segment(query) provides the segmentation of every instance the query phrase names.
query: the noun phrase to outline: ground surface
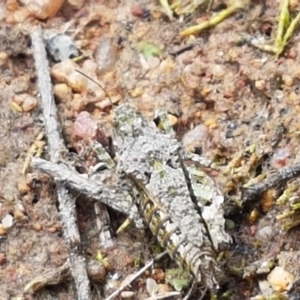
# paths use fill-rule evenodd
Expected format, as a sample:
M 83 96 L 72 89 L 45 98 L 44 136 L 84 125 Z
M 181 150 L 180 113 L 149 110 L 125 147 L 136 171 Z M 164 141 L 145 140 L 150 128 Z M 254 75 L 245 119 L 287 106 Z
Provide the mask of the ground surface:
M 280 58 L 265 53 L 248 44 L 249 37 L 271 39 L 275 36 L 279 11 L 279 1 L 268 1 L 262 6 L 256 0 L 249 9 L 240 11 L 217 26 L 194 39 L 180 39 L 179 32 L 197 19 L 204 20 L 211 14 L 196 12 L 189 18 L 169 21 L 154 1 L 88 1 L 80 8 L 76 9 L 67 4 L 42 24 L 45 28 L 69 34 L 86 58 L 78 63 L 84 72 L 98 81 L 116 104 L 128 101 L 151 120 L 160 108 L 178 116 L 178 136 L 187 148 L 196 147 L 219 168 L 216 180 L 223 192 L 233 201 L 242 196 L 240 186 L 259 174 L 268 176 L 277 172 L 283 166 L 289 166 L 298 161 L 300 94 L 299 87 L 300 39 L 298 30 Z M 22 299 L 25 285 L 46 270 L 58 268 L 67 259 L 67 249 L 62 233 L 62 227 L 52 185 L 47 177 L 37 177 L 37 173 L 21 174 L 29 148 L 43 128 L 41 109 L 37 101 L 38 93 L 34 63 L 26 33 L 27 27 L 39 21 L 27 13 L 13 1 L 0 5 L 0 64 L 1 68 L 0 119 L 0 221 L 0 299 Z M 277 219 L 289 205 L 274 205 L 275 200 L 281 195 L 283 189 L 273 189 L 243 210 L 229 210 L 228 217 L 233 223 L 231 231 L 236 243 L 232 246 L 233 267 L 242 268 L 259 259 L 264 260 L 279 254 L 288 259 L 278 264 L 297 278 L 299 274 L 298 250 L 300 246 L 299 232 L 296 227 L 288 232 L 282 230 L 282 222 Z M 110 136 L 112 109 L 105 92 L 94 84 L 74 73 L 71 66 L 64 62 L 56 64 L 51 60 L 54 89 L 66 143 L 74 152 L 75 144 L 72 124 L 80 112 L 87 111 L 102 127 L 105 134 Z M 151 258 L 155 249 L 153 241 L 133 230 L 116 237 L 115 246 L 107 252 L 100 246 L 93 203 L 78 199 L 78 227 L 83 238 L 86 255 L 95 258 L 99 250 L 106 254 L 113 273 L 123 278 L 139 269 L 134 266 L 138 257 L 143 262 Z M 259 293 L 257 278 L 243 281 L 239 272 L 237 277 L 232 277 L 225 289 L 232 291 L 230 299 L 246 299 Z M 25 299 L 74 299 L 74 290 L 70 281 L 31 295 L 27 294 Z M 96 300 L 101 293 L 108 295 L 115 286 L 97 284 L 92 287 Z M 140 295 L 145 294 L 145 281 L 142 277 L 131 289 Z M 125 217 L 110 212 L 114 231 Z M 163 272 L 165 265 L 162 261 L 155 270 Z M 297 200 L 297 186 L 292 192 L 294 204 Z M 117 284 L 118 280 L 110 280 L 111 285 Z M 299 299 L 294 291 L 294 299 Z

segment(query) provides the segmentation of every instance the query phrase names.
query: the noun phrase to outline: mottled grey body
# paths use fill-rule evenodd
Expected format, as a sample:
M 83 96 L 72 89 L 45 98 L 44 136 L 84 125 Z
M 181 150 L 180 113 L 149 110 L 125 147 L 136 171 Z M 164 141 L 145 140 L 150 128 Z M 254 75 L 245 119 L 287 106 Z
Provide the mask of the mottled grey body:
M 192 163 L 187 164 L 187 157 L 190 162 L 195 159 L 182 150 L 179 142 L 173 137 L 171 131 L 167 134 L 159 130 L 153 122 L 148 122 L 127 105 L 122 105 L 116 109 L 116 119 L 114 139 L 118 161 L 117 170 L 115 170 L 114 162 L 104 153 L 101 145 L 91 145 L 99 156 L 100 166 L 106 165 L 107 169 L 97 173 L 88 178 L 63 164 L 56 164 L 37 158 L 32 158 L 32 166 L 53 176 L 57 181 L 62 182 L 79 191 L 110 206 L 119 211 L 129 215 L 129 218 L 134 220 L 137 226 L 142 225 L 138 213 L 142 214 L 152 232 L 157 238 L 159 242 L 179 265 L 189 270 L 195 275 L 196 279 L 211 290 L 215 290 L 218 286 L 221 273 L 217 263 L 215 251 L 221 243 L 229 243 L 231 239 L 224 229 L 225 223 L 223 212 L 224 198 L 211 178 L 199 169 L 194 168 Z
M 190 269 L 197 279 L 211 289 L 215 289 L 218 284 L 219 270 L 217 264 L 214 250 L 205 225 L 192 200 L 180 159 L 180 145 L 177 140 L 159 130 L 154 123 L 147 122 L 133 111 L 129 106 L 123 105 L 116 110 L 116 132 L 114 141 L 118 155 L 118 170 L 128 175 L 141 192 L 138 202 L 141 211 L 151 230 L 162 246 L 166 248 L 171 256 L 182 266 Z

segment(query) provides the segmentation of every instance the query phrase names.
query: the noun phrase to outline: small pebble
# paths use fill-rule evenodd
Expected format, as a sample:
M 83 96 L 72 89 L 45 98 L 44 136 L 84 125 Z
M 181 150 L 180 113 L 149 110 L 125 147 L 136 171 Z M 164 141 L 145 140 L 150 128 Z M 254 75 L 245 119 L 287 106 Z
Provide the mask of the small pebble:
M 0 253 L 0 265 L 3 265 L 4 264 L 6 260 L 5 255 L 4 253 Z
M 33 224 L 33 229 L 36 231 L 41 231 L 42 229 L 42 225 L 40 223 L 37 223 Z
M 96 136 L 98 131 L 98 127 L 96 122 L 91 119 L 90 114 L 86 111 L 82 111 L 84 112 L 79 113 L 74 123 L 73 130 L 73 137 L 76 139 L 80 139 L 87 140 L 94 139 Z
M 48 230 L 49 231 L 47 232 L 54 233 L 58 230 L 57 229 L 56 227 L 49 227 Z
M 272 287 L 276 292 L 284 292 L 290 290 L 295 279 L 294 275 L 280 267 L 276 267 L 268 274 L 267 279 L 268 281 Z
M 146 286 L 147 292 L 150 294 L 148 295 L 152 295 L 156 293 L 157 293 L 158 289 L 158 286 L 155 280 L 151 278 L 147 278 L 146 282 Z
M 181 80 L 185 88 L 190 89 L 195 89 L 199 87 L 201 82 L 199 76 L 193 74 L 191 70 L 190 65 L 189 65 L 187 66 L 186 66 L 181 76 Z
M 204 124 L 205 126 L 209 128 L 213 129 L 217 127 L 216 119 L 212 118 L 208 119 L 204 122 Z
M 15 209 L 13 213 L 14 213 L 14 217 L 17 221 L 21 221 L 24 220 L 25 216 L 24 214 L 21 210 L 17 209 Z
M 296 49 L 294 48 L 296 47 L 292 47 L 288 50 L 287 55 L 287 57 L 291 59 L 296 59 L 298 55 L 298 53 Z
M 201 91 L 200 94 L 201 92 L 201 96 L 206 97 L 211 93 L 212 89 L 212 88 L 208 86 L 204 86 Z
M 133 291 L 123 291 L 121 294 L 121 298 L 124 299 L 133 299 L 133 298 L 135 294 Z
M 30 188 L 26 183 L 27 182 L 23 181 L 19 183 L 18 188 L 19 192 L 23 194 L 24 194 L 28 193 L 31 189 Z
M 74 9 L 78 9 L 82 7 L 84 3 L 84 0 L 68 0 L 68 3 L 73 6 Z
M 97 63 L 97 72 L 100 76 L 101 75 L 110 71 L 113 69 L 116 63 L 118 56 L 117 46 L 113 39 L 107 37 L 103 37 L 98 41 L 98 46 L 96 50 L 94 55 L 96 63 Z
M 217 79 L 222 79 L 226 73 L 225 67 L 222 65 L 214 65 L 212 69 L 212 72 L 213 76 Z
M 272 226 L 266 226 L 264 227 L 263 227 L 257 230 L 257 231 L 255 235 L 256 239 L 258 239 L 260 241 L 264 242 L 269 241 L 273 234 L 273 230 Z
M 284 98 L 284 92 L 281 90 L 275 90 L 274 95 L 274 97 L 278 100 L 280 100 Z
M 255 86 L 258 90 L 263 91 L 265 89 L 266 85 L 266 84 L 265 80 L 256 80 L 255 82 Z
M 289 75 L 284 75 L 282 79 L 283 79 L 284 84 L 289 87 L 293 85 L 293 78 Z
M 208 130 L 206 126 L 202 124 L 199 125 L 198 125 L 193 129 L 191 130 L 186 133 L 185 134 L 182 139 L 182 142 L 185 148 L 189 148 L 192 145 L 198 145 L 200 144 L 207 139 L 208 135 Z
M 27 94 L 16 94 L 15 96 L 14 94 L 13 101 L 13 102 L 20 106 L 22 106 L 23 103 L 26 98 L 30 96 Z
M 90 59 L 88 59 L 84 61 L 82 65 L 82 69 L 84 72 L 85 73 L 92 76 L 96 73 L 97 68 L 97 64 L 92 60 Z
M 7 214 L 2 220 L 2 224 L 5 229 L 10 229 L 8 228 L 12 227 L 14 218 L 9 214 Z
M 75 91 L 81 93 L 86 91 L 87 89 L 88 84 L 88 80 L 86 77 L 79 73 L 75 71 L 78 67 L 73 61 L 69 60 L 66 60 L 61 62 L 54 65 L 51 70 L 51 74 L 57 81 L 61 83 L 65 83 Z
M 63 4 L 65 0 L 45 0 L 41 1 L 25 0 L 27 1 L 23 1 L 23 3 L 32 15 L 39 19 L 44 19 L 42 20 L 49 18 L 54 17 Z
M 152 272 L 151 277 L 156 281 L 161 281 L 165 280 L 165 272 L 161 269 L 153 269 Z
M 173 290 L 171 286 L 167 284 L 158 284 L 158 294 L 162 294 L 163 295 L 167 293 L 172 291 Z
M 298 97 L 296 93 L 295 92 L 291 92 L 289 95 L 289 100 L 293 102 L 297 101 Z
M 258 282 L 260 291 L 262 292 L 260 293 L 266 294 L 270 294 L 272 293 L 272 289 L 269 282 L 266 280 L 259 280 Z
M 46 43 L 47 45 L 47 49 L 51 56 L 55 62 L 59 62 L 73 58 L 79 56 L 79 53 L 73 40 L 71 37 L 64 34 L 55 34 L 55 35 L 48 39 Z
M 132 15 L 136 17 L 142 18 L 144 14 L 144 10 L 142 6 L 139 4 L 137 4 L 133 6 L 131 10 Z
M 148 57 L 147 61 L 149 69 L 156 69 L 160 64 L 160 59 L 158 57 L 154 56 L 149 58 Z
M 134 98 L 135 98 L 139 97 L 143 95 L 144 89 L 143 87 L 138 87 L 134 88 L 135 89 L 129 91 L 130 96 Z
M 290 9 L 293 10 L 297 8 L 299 3 L 299 0 L 291 0 L 289 1 L 290 7 Z
M 22 107 L 23 111 L 28 112 L 32 110 L 36 107 L 38 102 L 36 98 L 31 96 L 29 96 L 25 98 L 21 107 Z
M 5 52 L 0 52 L 0 67 L 5 65 L 7 63 L 8 59 L 8 54 Z
M 66 84 L 64 83 L 60 83 L 55 85 L 53 90 L 55 95 L 60 103 L 69 102 L 72 100 L 72 91 L 70 87 Z
M 0 224 L 0 236 L 1 236 L 5 235 L 7 231 L 6 228 L 4 228 L 3 224 Z
M 272 158 L 272 162 L 273 166 L 277 168 L 277 169 L 283 167 L 287 165 L 288 159 L 290 156 L 290 151 L 288 147 L 283 147 L 285 148 L 280 148 L 275 151 L 273 156 Z

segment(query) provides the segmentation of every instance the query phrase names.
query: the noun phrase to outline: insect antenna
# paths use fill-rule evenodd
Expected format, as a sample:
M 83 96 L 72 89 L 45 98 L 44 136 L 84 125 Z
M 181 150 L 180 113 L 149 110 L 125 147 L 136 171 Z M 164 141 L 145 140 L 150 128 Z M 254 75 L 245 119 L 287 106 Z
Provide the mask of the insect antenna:
M 115 106 L 112 101 L 106 89 L 99 84 L 99 82 L 98 82 L 86 74 L 81 71 L 77 69 L 74 70 L 84 76 L 90 80 L 98 86 L 103 90 L 105 94 L 108 98 L 110 102 L 113 107 Z

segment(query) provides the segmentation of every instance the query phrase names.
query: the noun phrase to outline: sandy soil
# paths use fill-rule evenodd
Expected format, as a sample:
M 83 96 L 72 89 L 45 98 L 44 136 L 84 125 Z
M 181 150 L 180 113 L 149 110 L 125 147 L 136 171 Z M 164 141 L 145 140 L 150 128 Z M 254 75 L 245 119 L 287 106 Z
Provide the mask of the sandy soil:
M 297 30 L 281 57 L 258 50 L 249 43 L 249 39 L 264 39 L 268 44 L 274 39 L 279 13 L 279 1 L 265 1 L 264 6 L 255 0 L 248 9 L 241 10 L 217 26 L 196 37 L 180 39 L 179 32 L 190 25 L 207 19 L 213 12 L 195 12 L 186 18 L 175 18 L 171 21 L 163 14 L 159 5 L 153 1 L 90 1 L 78 7 L 65 3 L 56 14 L 54 4 L 49 9 L 50 17 L 42 22 L 44 28 L 70 36 L 84 58 L 77 63 L 78 68 L 101 84 L 106 91 L 73 70 L 75 64 L 69 61 L 55 62 L 49 55 L 54 92 L 66 146 L 73 152 L 80 149 L 73 125 L 81 112 L 86 110 L 101 129 L 102 141 L 108 146 L 113 110 L 107 94 L 115 104 L 129 102 L 151 120 L 159 110 L 167 110 L 178 118 L 177 133 L 187 149 L 196 148 L 206 157 L 214 162 L 216 182 L 233 206 L 228 209 L 227 217 L 232 225 L 230 231 L 234 239 L 227 262 L 235 270 L 249 266 L 252 262 L 275 257 L 276 264 L 294 276 L 294 281 L 299 277 L 299 235 L 297 227 L 287 231 L 282 229 L 291 220 L 297 222 L 297 210 L 287 219 L 277 218 L 298 201 L 297 178 L 289 181 L 289 202 L 279 205 L 274 204 L 286 189 L 285 185 L 271 188 L 261 197 L 241 208 L 236 206 L 242 196 L 242 186 L 260 175 L 266 177 L 276 174 L 282 167 L 291 166 L 298 161 L 300 96 L 299 92 L 300 38 Z M 1 69 L 0 118 L 0 242 L 0 299 L 76 299 L 72 280 L 33 293 L 22 293 L 26 284 L 46 270 L 54 270 L 65 263 L 68 253 L 68 247 L 62 234 L 62 226 L 54 191 L 55 185 L 48 177 L 29 170 L 25 176 L 22 171 L 29 149 L 43 129 L 43 118 L 40 105 L 36 74 L 28 33 L 29 27 L 41 22 L 15 1 L 0 4 L 0 65 Z M 126 217 L 109 210 L 115 246 L 108 250 L 99 244 L 99 233 L 93 201 L 77 196 L 78 225 L 82 238 L 82 248 L 87 257 L 95 259 L 104 253 L 108 264 L 100 282 L 91 285 L 94 299 L 103 299 L 111 293 L 122 279 L 135 272 L 156 253 L 156 242 L 150 234 L 131 229 L 117 236 L 114 232 Z M 236 275 L 231 275 L 221 291 L 231 291 L 229 299 L 247 299 L 260 293 L 258 285 L 266 276 L 243 279 L 239 269 Z M 136 293 L 133 299 L 146 299 L 145 279 L 148 275 L 164 285 L 164 271 L 173 264 L 166 259 L 157 264 L 151 272 L 127 289 Z M 299 299 L 296 286 L 289 294 L 289 299 Z M 212 9 L 218 12 L 222 7 L 217 0 Z M 47 158 L 47 145 L 42 156 Z

